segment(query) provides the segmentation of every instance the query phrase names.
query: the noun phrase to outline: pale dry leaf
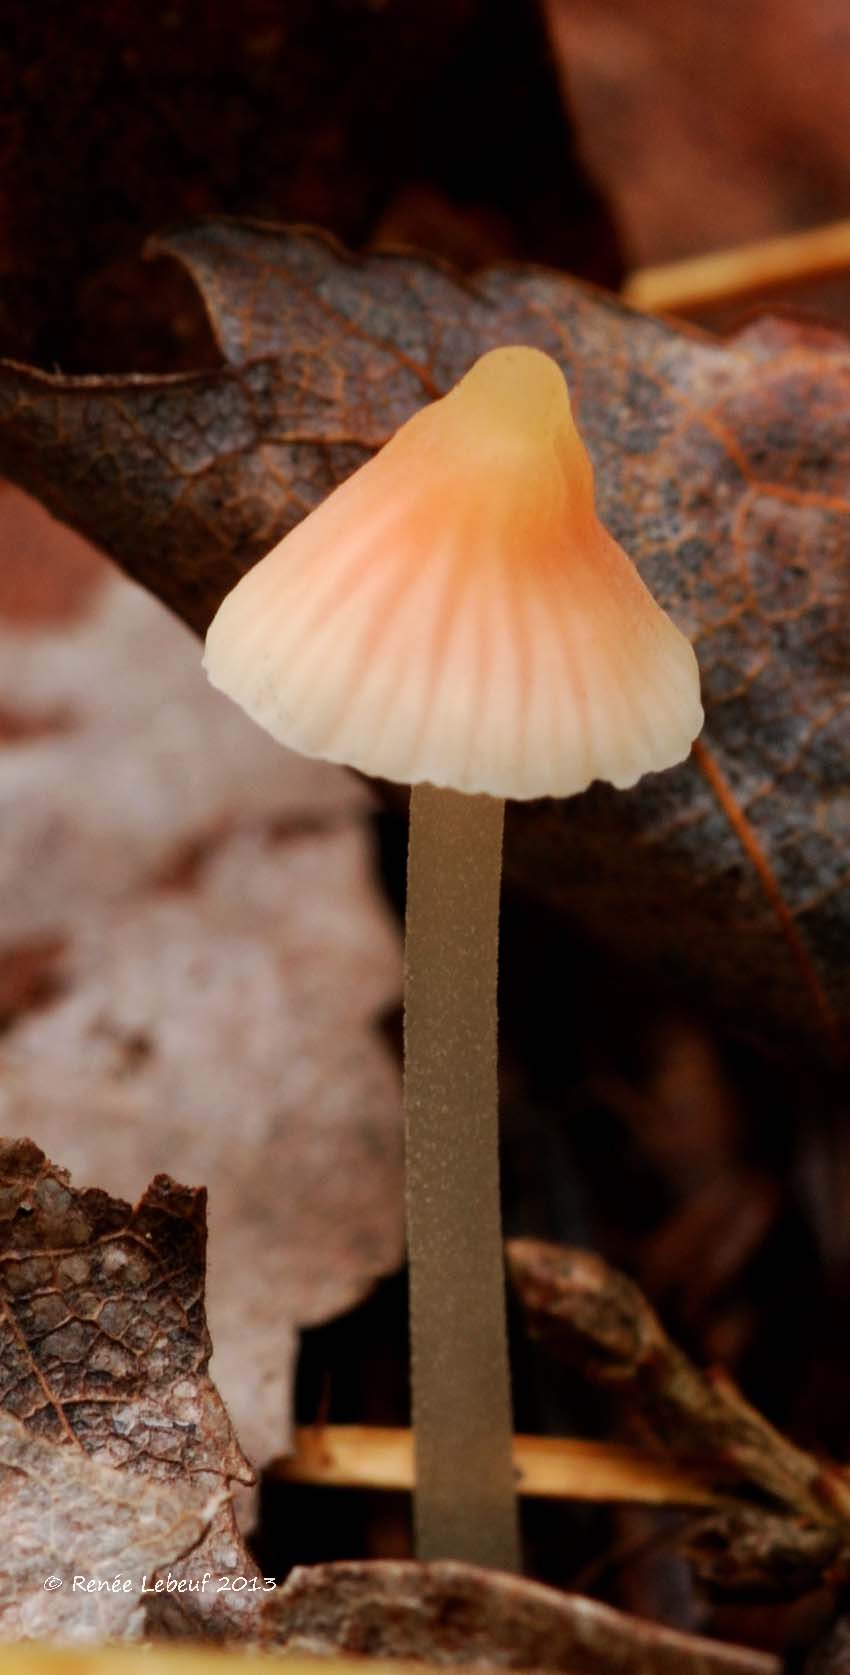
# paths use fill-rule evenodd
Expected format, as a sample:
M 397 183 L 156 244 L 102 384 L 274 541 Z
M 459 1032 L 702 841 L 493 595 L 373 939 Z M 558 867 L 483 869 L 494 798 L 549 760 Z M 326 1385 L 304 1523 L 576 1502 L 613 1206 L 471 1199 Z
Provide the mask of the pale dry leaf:
M 159 1572 L 179 1565 L 184 1553 L 196 1546 L 225 1495 L 225 1491 L 139 1478 L 91 1459 L 82 1451 L 31 1434 L 6 1412 L 0 1412 L 0 1640 L 46 1639 L 71 1644 L 140 1638 L 146 1628 L 146 1613 Z M 90 1592 L 81 1584 L 92 1580 L 110 1583 L 110 1588 Z
M 355 1301 L 378 1274 L 398 1264 L 402 1248 L 400 1091 L 396 1069 L 374 1023 L 400 992 L 398 935 L 377 895 L 363 819 L 368 797 L 349 775 L 284 753 L 208 687 L 199 667 L 196 642 L 158 606 L 103 566 L 101 585 L 78 620 L 0 627 L 0 701 L 28 714 L 61 707 L 75 719 L 63 733 L 23 738 L 0 753 L 0 892 L 10 1000 L 0 1052 L 0 1131 L 33 1138 L 70 1168 L 74 1178 L 134 1198 L 158 1170 L 209 1186 L 209 1312 L 216 1375 L 248 1455 L 258 1462 L 286 1444 L 291 1362 L 298 1324 L 319 1321 Z M 36 552 L 58 528 L 28 502 Z M 14 1004 L 14 981 L 24 972 L 26 994 Z

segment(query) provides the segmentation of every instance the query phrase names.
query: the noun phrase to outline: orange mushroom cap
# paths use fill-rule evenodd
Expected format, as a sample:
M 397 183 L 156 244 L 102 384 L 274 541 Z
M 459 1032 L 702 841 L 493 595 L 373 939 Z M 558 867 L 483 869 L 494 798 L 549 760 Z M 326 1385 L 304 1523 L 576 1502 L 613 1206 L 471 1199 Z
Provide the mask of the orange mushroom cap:
M 485 353 L 448 395 L 415 414 L 388 443 L 260 561 L 225 598 L 208 632 L 204 665 L 211 680 L 277 739 L 293 748 L 388 779 L 516 798 L 571 795 L 598 778 L 622 787 L 684 759 L 702 724 L 698 668 L 692 647 L 653 598 L 594 510 L 592 466 L 572 416 L 565 378 L 552 358 L 530 347 L 509 347 Z

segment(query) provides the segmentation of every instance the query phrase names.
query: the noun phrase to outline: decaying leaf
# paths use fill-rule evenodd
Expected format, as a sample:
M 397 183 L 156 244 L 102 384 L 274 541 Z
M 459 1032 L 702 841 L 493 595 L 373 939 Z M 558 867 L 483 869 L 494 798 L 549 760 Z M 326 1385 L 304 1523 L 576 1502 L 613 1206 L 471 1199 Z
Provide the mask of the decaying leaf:
M 165 1548 L 168 1560 L 188 1555 L 178 1574 L 189 1579 L 213 1570 L 254 1575 L 256 1571 L 235 1529 L 228 1484 L 252 1478 L 207 1368 L 210 1346 L 204 1313 L 205 1193 L 176 1186 L 167 1176 L 157 1176 L 135 1209 L 97 1189 L 80 1191 L 28 1141 L 0 1143 L 0 1404 L 45 1451 L 45 1518 L 54 1517 L 58 1543 L 64 1520 L 70 1546 L 65 1564 L 53 1567 L 64 1578 L 72 1554 L 80 1571 L 93 1576 L 95 1556 L 128 1573 L 113 1540 L 86 1560 L 84 1543 L 98 1489 L 79 1468 L 80 1455 L 113 1470 L 105 1491 L 109 1505 L 115 1502 L 126 1534 L 135 1502 L 140 1523 L 135 1546 L 146 1552 L 146 1518 L 151 1518 L 151 1554 Z M 228 1634 L 256 1601 L 247 1593 L 189 1593 L 175 1596 L 197 1634 Z M 174 1599 L 154 1597 L 146 1616 L 158 1620 L 164 1603 L 174 1628 Z M 35 1478 L 38 1459 L 31 1453 L 20 1469 Z M 60 1487 L 66 1454 L 69 1495 L 63 1502 Z M 77 1486 L 88 1507 L 84 1517 L 76 1509 Z M 32 1534 L 22 1556 L 33 1570 Z M 178 1516 L 180 1492 L 187 1496 L 187 1512 Z M 170 1492 L 157 1499 L 158 1485 Z
M 688 1538 L 688 1551 L 702 1579 L 723 1592 L 789 1600 L 829 1581 L 835 1586 L 850 1573 L 850 1473 L 797 1447 L 751 1406 L 728 1378 L 697 1368 L 669 1337 L 639 1288 L 595 1253 L 519 1238 L 507 1244 L 511 1276 L 533 1331 L 558 1354 L 577 1364 L 592 1381 L 608 1386 L 621 1400 L 628 1422 L 667 1456 L 696 1468 L 724 1497 L 724 1505 L 707 1516 L 698 1514 Z
M 208 221 L 159 244 L 181 262 L 201 291 L 222 357 L 222 368 L 193 377 L 72 380 L 7 365 L 0 386 L 0 464 L 200 630 L 234 579 L 421 404 L 452 384 L 477 353 L 500 342 L 530 341 L 555 354 L 571 379 L 581 424 L 597 468 L 600 510 L 663 603 L 695 641 L 703 673 L 708 721 L 690 764 L 644 784 L 628 798 L 598 786 L 577 800 L 514 809 L 507 850 L 510 874 L 585 927 L 611 956 L 652 966 L 678 993 L 761 1037 L 833 1036 L 849 1005 L 846 948 L 850 910 L 847 779 L 847 577 L 850 348 L 841 336 L 766 322 L 721 345 L 636 314 L 566 279 L 533 269 L 497 268 L 463 284 L 427 262 L 399 256 L 351 262 L 318 236 Z
M 778 1675 L 778 1662 L 770 1656 L 685 1635 L 633 1618 L 596 1601 L 465 1564 L 446 1562 L 423 1564 L 382 1562 L 338 1563 L 297 1570 L 264 1608 L 267 1639 L 294 1653 L 344 1653 L 410 1659 L 437 1666 L 470 1665 L 517 1670 L 581 1672 L 586 1675 L 723 1675 Z
M 227 1495 L 222 1488 L 211 1494 L 191 1485 L 131 1477 L 124 1471 L 98 1464 L 83 1452 L 35 1436 L 5 1412 L 0 1414 L 0 1640 L 44 1639 L 76 1644 L 142 1637 L 160 1570 L 182 1579 L 184 1554 L 196 1547 Z M 85 1585 L 94 1580 L 109 1586 L 89 1592 Z
M 23 714 L 64 707 L 75 724 L 59 736 L 21 739 L 0 753 L 0 893 L 4 901 L 0 965 L 0 1065 L 0 1133 L 30 1137 L 69 1167 L 75 1179 L 132 1199 L 159 1170 L 208 1185 L 210 1223 L 207 1305 L 218 1380 L 243 1445 L 256 1464 L 286 1445 L 295 1330 L 354 1304 L 376 1276 L 401 1261 L 401 1094 L 397 1070 L 375 1024 L 401 988 L 398 935 L 372 881 L 365 792 L 349 775 L 280 750 L 210 688 L 199 667 L 196 642 L 157 605 L 95 558 L 98 581 L 68 620 L 0 623 L 0 702 L 15 702 Z M 34 552 L 44 573 L 62 572 L 55 523 L 9 488 L 0 497 L 0 519 L 13 547 Z

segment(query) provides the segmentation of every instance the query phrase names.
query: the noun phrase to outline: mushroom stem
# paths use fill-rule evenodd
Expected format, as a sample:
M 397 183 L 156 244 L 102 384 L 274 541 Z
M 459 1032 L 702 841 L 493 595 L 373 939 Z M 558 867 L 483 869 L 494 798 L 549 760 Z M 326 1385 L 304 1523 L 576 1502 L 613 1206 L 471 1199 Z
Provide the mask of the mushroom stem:
M 497 1047 L 497 975 L 499 904 L 504 801 L 420 784 L 411 792 L 406 931 L 405 1010 L 405 1088 L 413 1421 L 416 1468 L 415 1518 L 417 1555 L 422 1559 L 453 1558 L 513 1571 L 519 1567 L 499 1184 Z

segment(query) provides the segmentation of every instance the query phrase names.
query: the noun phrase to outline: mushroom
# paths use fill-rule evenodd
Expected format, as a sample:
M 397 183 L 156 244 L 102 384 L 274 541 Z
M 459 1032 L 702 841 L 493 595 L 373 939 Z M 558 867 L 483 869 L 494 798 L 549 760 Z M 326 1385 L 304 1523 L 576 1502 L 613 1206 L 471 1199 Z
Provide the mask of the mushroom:
M 591 463 L 573 419 L 564 374 L 548 355 L 521 345 L 484 353 L 450 393 L 420 411 L 241 580 L 222 604 L 207 634 L 205 665 L 211 680 L 286 746 L 411 786 L 405 949 L 405 1101 L 417 1553 L 514 1569 L 519 1563 L 499 1195 L 496 983 L 504 798 L 570 797 L 599 778 L 620 788 L 684 760 L 703 722 L 694 649 L 655 601 L 595 511 Z

